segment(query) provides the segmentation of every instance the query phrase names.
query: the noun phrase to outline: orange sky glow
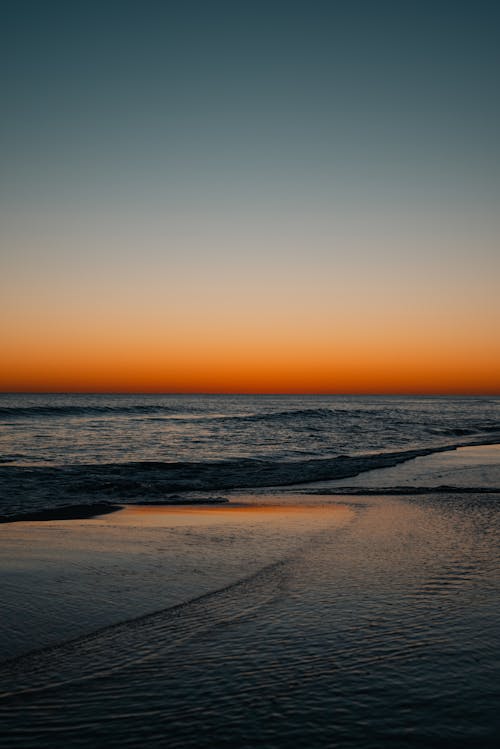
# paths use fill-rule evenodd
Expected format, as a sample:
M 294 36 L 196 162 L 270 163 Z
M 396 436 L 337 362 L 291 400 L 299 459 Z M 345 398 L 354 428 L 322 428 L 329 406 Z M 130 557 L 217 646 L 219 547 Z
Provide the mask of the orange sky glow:
M 311 13 L 303 4 L 286 3 L 286 13 L 243 6 L 220 14 L 207 2 L 197 9 L 161 3 L 152 15 L 120 6 L 120 13 L 99 11 L 98 20 L 80 3 L 68 15 L 35 3 L 29 14 L 12 6 L 11 31 L 4 35 L 8 62 L 2 131 L 2 197 L 0 212 L 0 391 L 214 393 L 500 393 L 500 220 L 499 121 L 496 26 L 482 10 L 442 14 L 442 31 L 433 14 L 397 3 L 385 16 L 378 4 L 323 4 Z
M 114 332 L 96 324 L 95 328 L 39 329 L 31 332 L 18 330 L 4 341 L 4 356 L 0 379 L 0 389 L 4 391 L 50 392 L 235 392 L 402 393 L 499 393 L 500 357 L 494 331 L 483 330 L 472 340 L 466 340 L 448 330 L 402 330 L 377 326 L 362 333 L 355 327 L 337 331 L 334 325 L 312 328 L 311 332 L 288 330 L 261 330 L 215 329 L 208 325 L 171 332 L 150 328 L 144 336 L 135 331 Z
M 419 257 L 407 273 L 393 261 L 343 263 L 342 274 L 337 273 L 338 258 L 323 262 L 322 268 L 270 258 L 259 274 L 257 263 L 230 268 L 220 279 L 222 261 L 212 276 L 184 267 L 173 274 L 167 262 L 156 261 L 157 274 L 149 273 L 139 264 L 96 267 L 45 267 L 38 258 L 16 270 L 2 297 L 2 362 L 0 369 L 0 391 L 48 392 L 377 393 L 434 393 L 495 394 L 500 392 L 500 347 L 498 303 L 495 293 L 496 277 L 480 268 L 475 277 L 471 269 L 430 267 L 429 257 Z

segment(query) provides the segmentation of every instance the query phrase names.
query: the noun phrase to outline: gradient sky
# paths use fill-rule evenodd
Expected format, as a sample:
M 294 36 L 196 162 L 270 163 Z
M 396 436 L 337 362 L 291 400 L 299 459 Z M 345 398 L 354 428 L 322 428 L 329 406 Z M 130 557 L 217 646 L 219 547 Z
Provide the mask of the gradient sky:
M 0 119 L 1 339 L 0 390 L 214 392 L 500 392 L 500 94 L 500 9 L 494 2 L 333 2 L 149 2 L 18 2 L 2 3 L 1 35 L 2 115 Z

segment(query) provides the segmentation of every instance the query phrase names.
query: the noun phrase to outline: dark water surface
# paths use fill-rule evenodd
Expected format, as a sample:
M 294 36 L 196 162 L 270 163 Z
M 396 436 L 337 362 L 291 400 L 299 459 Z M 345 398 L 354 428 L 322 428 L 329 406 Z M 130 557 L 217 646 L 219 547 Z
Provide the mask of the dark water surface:
M 500 397 L 263 395 L 174 395 L 0 394 L 0 460 L 18 465 L 59 465 L 105 463 L 109 464 L 142 461 L 166 461 L 197 462 L 248 459 L 279 461 L 333 457 L 345 453 L 351 455 L 435 446 L 500 433 Z
M 356 497 L 331 505 L 332 498 L 284 498 L 284 504 L 303 505 L 291 522 L 257 507 L 270 503 L 269 497 L 247 498 L 257 505 L 251 525 L 241 508 L 225 508 L 197 523 L 195 511 L 161 520 L 163 527 L 198 528 L 197 553 L 207 554 L 203 539 L 216 531 L 228 554 L 231 566 L 250 526 L 255 542 L 259 536 L 255 523 L 263 522 L 261 563 L 246 572 L 216 590 L 140 619 L 131 619 L 86 637 L 3 664 L 0 680 L 0 725 L 7 747 L 212 747 L 464 747 L 497 747 L 500 730 L 500 629 L 498 625 L 500 519 L 497 498 L 456 494 L 421 497 Z M 79 530 L 101 532 L 103 543 L 120 514 L 98 521 L 85 521 Z
M 0 395 L 0 520 L 70 505 L 165 500 L 172 494 L 199 491 L 212 492 L 261 486 L 281 486 L 310 481 L 334 479 L 401 462 L 418 454 L 460 445 L 500 442 L 500 398 L 490 397 L 317 396 L 103 395 Z

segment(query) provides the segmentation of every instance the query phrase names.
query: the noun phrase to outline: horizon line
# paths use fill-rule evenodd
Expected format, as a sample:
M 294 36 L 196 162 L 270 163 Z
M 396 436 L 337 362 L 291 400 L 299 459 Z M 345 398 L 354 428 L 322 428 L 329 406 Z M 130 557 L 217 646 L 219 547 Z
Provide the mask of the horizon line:
M 348 397 L 500 397 L 500 391 L 444 392 L 440 391 L 432 392 L 405 391 L 399 392 L 372 392 L 368 391 L 354 392 L 312 391 L 178 391 L 104 390 L 0 390 L 0 395 L 121 395 L 128 396 L 132 395 L 143 396 L 149 395 L 168 396 L 291 396 L 325 396 Z

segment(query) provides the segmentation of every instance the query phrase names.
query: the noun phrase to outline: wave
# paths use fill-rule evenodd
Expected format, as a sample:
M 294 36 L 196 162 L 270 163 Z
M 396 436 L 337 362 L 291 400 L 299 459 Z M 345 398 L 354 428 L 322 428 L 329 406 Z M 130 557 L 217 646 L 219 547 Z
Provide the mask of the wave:
M 76 416 L 92 416 L 129 414 L 130 415 L 142 415 L 166 413 L 179 413 L 180 409 L 173 407 L 154 405 L 112 406 L 87 406 L 70 405 L 66 406 L 28 406 L 20 407 L 0 406 L 0 417 L 15 418 L 25 418 L 41 416 L 53 417 Z M 193 411 L 191 409 L 184 409 L 185 410 Z
M 210 421 L 222 422 L 232 424 L 237 423 L 250 424 L 254 423 L 263 424 L 268 423 L 273 424 L 280 422 L 289 424 L 295 422 L 300 425 L 301 421 L 311 419 L 325 421 L 339 415 L 345 415 L 348 411 L 323 408 L 316 408 L 312 409 L 296 409 L 272 412 L 240 414 L 220 415 L 208 417 Z
M 329 409 L 325 408 L 288 410 L 276 412 L 226 415 L 215 415 L 208 413 L 202 409 L 196 409 L 191 406 L 181 408 L 156 404 L 147 404 L 129 406 L 119 405 L 114 406 L 108 405 L 68 405 L 62 406 L 46 405 L 17 407 L 11 406 L 0 406 L 0 417 L 15 418 L 25 418 L 41 416 L 52 417 L 106 415 L 140 415 L 187 414 L 198 413 L 202 418 L 218 421 L 248 421 L 252 422 L 290 420 L 305 418 L 318 418 L 325 419 L 333 416 L 356 415 L 362 415 L 358 410 L 350 411 L 346 409 Z
M 40 511 L 47 507 L 53 508 L 78 503 L 114 502 L 127 503 L 166 501 L 175 493 L 223 491 L 308 484 L 312 482 L 353 477 L 365 471 L 394 466 L 414 458 L 455 449 L 463 443 L 358 456 L 340 455 L 335 457 L 282 461 L 263 460 L 250 458 L 207 462 L 159 462 L 155 461 L 97 464 L 73 464 L 62 466 L 34 466 L 0 465 L 0 512 L 7 518 Z M 472 445 L 495 443 L 496 439 L 468 442 Z
M 500 487 L 470 487 L 449 485 L 423 486 L 417 485 L 409 486 L 405 485 L 403 486 L 373 487 L 345 486 L 336 488 L 326 487 L 322 489 L 312 490 L 306 492 L 311 495 L 346 496 L 395 496 L 441 494 L 500 494 Z
M 364 430 L 371 430 L 382 422 L 386 433 L 388 433 L 387 421 L 391 421 L 391 430 L 397 429 L 398 443 L 403 444 L 405 440 L 402 435 L 412 421 L 412 412 L 401 408 L 330 408 L 326 407 L 289 409 L 275 411 L 225 414 L 211 412 L 202 406 L 192 404 L 172 405 L 158 403 L 126 404 L 74 404 L 50 405 L 0 406 L 0 420 L 6 422 L 29 419 L 94 417 L 112 420 L 122 417 L 142 417 L 152 421 L 174 420 L 179 423 L 185 421 L 190 423 L 198 421 L 214 425 L 224 424 L 229 428 L 242 426 L 251 429 L 253 425 L 263 428 L 275 428 L 282 425 L 286 430 L 301 433 L 305 432 L 327 434 L 329 430 L 336 431 L 348 428 L 349 433 L 359 434 Z M 467 438 L 476 435 L 500 432 L 500 425 L 488 418 L 483 421 L 466 421 L 449 425 L 420 424 L 423 432 L 442 439 Z M 0 464 L 15 459 L 11 456 L 0 456 Z
M 20 417 L 45 416 L 70 416 L 135 414 L 140 415 L 150 415 L 193 413 L 197 413 L 204 418 L 212 419 L 218 421 L 247 421 L 251 422 L 296 420 L 302 418 L 325 419 L 336 417 L 359 417 L 373 415 L 381 412 L 373 409 L 333 409 L 325 408 L 295 409 L 273 412 L 221 415 L 208 414 L 204 409 L 197 409 L 192 406 L 182 408 L 155 404 L 127 405 L 69 405 L 5 406 L 0 406 L 0 417 L 16 418 Z
M 471 424 L 466 427 L 454 427 L 435 429 L 429 429 L 429 432 L 433 434 L 447 436 L 468 436 L 482 432 L 489 433 L 500 432 L 500 424 Z
M 271 412 L 229 415 L 212 417 L 214 420 L 227 422 L 272 423 L 281 422 L 289 424 L 295 422 L 299 423 L 314 421 L 324 423 L 330 421 L 361 420 L 369 417 L 387 420 L 388 412 L 380 409 L 342 408 L 311 408 L 309 409 L 294 409 Z M 392 408 L 390 414 L 392 419 L 397 411 Z M 405 413 L 401 408 L 401 414 Z

